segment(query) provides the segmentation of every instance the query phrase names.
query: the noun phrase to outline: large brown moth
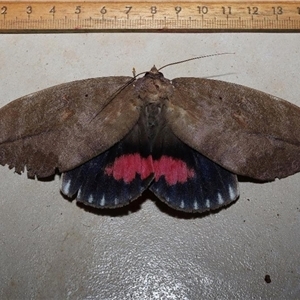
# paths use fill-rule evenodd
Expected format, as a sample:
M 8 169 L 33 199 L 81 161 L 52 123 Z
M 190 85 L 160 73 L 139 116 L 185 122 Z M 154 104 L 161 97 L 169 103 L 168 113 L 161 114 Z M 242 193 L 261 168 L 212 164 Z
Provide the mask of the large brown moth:
M 239 197 L 237 174 L 262 181 L 268 181 L 285 177 L 300 171 L 300 108 L 284 100 L 244 86 L 215 80 L 196 78 L 178 78 L 171 80 L 164 78 L 163 74 L 154 67 L 140 79 L 128 77 L 110 77 L 94 78 L 61 84 L 17 99 L 0 109 L 0 163 L 14 169 L 18 173 L 27 170 L 29 177 L 46 178 L 58 172 L 63 174 L 61 192 L 69 197 L 76 196 L 77 200 L 98 208 L 112 208 L 126 205 L 148 188 L 171 207 L 188 212 L 201 212 L 221 207 L 234 201 Z

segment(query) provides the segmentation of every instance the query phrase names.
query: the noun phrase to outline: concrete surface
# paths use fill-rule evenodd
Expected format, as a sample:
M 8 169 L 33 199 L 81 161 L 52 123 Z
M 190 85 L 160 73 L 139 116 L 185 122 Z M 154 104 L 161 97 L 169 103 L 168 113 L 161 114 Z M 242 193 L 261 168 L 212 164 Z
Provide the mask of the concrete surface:
M 88 210 L 64 199 L 59 192 L 59 178 L 50 182 L 34 181 L 18 175 L 6 167 L 0 167 L 1 202 L 0 219 L 0 299 L 186 299 L 300 299 L 300 174 L 270 183 L 260 184 L 245 182 L 240 183 L 241 197 L 235 204 L 214 214 L 201 216 L 176 213 L 159 202 L 152 194 L 148 193 L 128 207 L 114 211 Z M 101 34 L 17 35 L 0 35 L 0 64 L 1 106 L 20 96 L 57 84 L 77 79 L 113 75 L 131 75 L 132 66 L 139 72 L 149 70 L 154 63 L 158 66 L 199 55 L 221 52 L 232 52 L 236 54 L 208 58 L 170 67 L 163 71 L 167 78 L 187 76 L 212 77 L 242 84 L 265 91 L 300 105 L 300 38 L 299 34 L 260 34 L 254 33 L 238 34 L 130 34 L 105 33 Z M 270 276 L 270 284 L 265 279 L 266 275 Z

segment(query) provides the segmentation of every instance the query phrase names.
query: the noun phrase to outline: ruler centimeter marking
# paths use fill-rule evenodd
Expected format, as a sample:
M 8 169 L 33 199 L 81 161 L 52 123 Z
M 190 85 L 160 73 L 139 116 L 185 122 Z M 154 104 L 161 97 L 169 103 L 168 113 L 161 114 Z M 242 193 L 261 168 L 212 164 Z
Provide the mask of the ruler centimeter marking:
M 300 1 L 253 1 L 249 2 L 239 1 L 234 2 L 208 1 L 204 2 L 186 1 L 181 2 L 165 1 L 158 2 L 154 1 L 142 2 L 131 1 L 125 2 L 94 1 L 89 0 L 85 1 L 0 1 L 0 32 L 37 31 L 61 31 L 126 30 L 164 30 L 168 31 L 177 30 L 189 31 L 202 30 L 300 30 Z

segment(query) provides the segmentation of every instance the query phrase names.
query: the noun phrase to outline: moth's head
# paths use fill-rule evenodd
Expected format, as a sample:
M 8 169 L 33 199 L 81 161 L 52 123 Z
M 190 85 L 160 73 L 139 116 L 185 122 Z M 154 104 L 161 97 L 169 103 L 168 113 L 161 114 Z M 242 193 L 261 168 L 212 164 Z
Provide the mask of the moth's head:
M 163 73 L 159 72 L 155 65 L 151 68 L 151 70 L 150 71 L 145 73 L 144 77 L 152 78 L 156 79 L 155 78 L 161 79 L 162 78 L 164 78 L 164 77 Z

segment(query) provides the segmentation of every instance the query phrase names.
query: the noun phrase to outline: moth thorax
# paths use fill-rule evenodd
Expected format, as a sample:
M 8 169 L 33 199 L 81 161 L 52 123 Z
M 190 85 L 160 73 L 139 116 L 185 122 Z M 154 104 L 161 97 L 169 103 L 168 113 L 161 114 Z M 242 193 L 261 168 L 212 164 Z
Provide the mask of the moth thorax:
M 173 93 L 173 87 L 170 82 L 170 81 L 160 76 L 159 78 L 145 77 L 137 81 L 136 86 L 140 99 L 147 103 L 150 102 L 160 102 L 164 100 L 164 99 L 168 99 Z
M 157 79 L 153 80 L 152 85 L 153 83 L 152 89 L 149 97 L 156 101 L 161 101 L 170 97 L 173 93 L 173 88 L 171 84 L 170 85 L 170 81 L 164 78 L 159 78 L 161 79 Z

